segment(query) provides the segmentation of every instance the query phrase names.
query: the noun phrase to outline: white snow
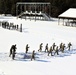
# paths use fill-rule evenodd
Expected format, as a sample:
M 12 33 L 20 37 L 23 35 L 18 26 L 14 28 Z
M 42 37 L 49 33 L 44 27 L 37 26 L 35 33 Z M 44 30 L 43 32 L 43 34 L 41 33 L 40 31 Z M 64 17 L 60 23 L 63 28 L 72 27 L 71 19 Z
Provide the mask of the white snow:
M 72 18 L 76 18 L 76 8 L 70 8 L 64 12 L 63 13 L 58 16 L 60 17 L 65 17 Z
M 1 17 L 0 20 L 3 21 L 14 22 L 14 24 L 20 24 L 18 25 L 22 24 L 23 30 L 23 32 L 22 33 L 18 31 L 14 30 L 11 30 L 5 29 L 1 27 L 0 28 L 0 75 L 76 75 L 76 65 L 75 67 L 76 63 L 76 27 L 70 27 L 59 25 L 58 24 L 58 20 L 56 19 L 51 20 L 53 21 L 37 21 L 31 20 L 33 21 L 21 19 L 18 18 L 17 20 L 15 17 L 11 18 Z M 55 42 L 58 47 L 61 42 L 65 43 L 66 47 L 69 42 L 70 42 L 74 45 L 71 47 L 71 51 L 65 50 L 65 52 L 63 53 L 60 52 L 59 55 L 51 56 L 52 55 L 48 56 L 47 57 L 47 53 L 44 52 L 45 47 L 46 43 L 50 44 L 49 45 L 49 47 L 53 45 L 52 44 Z M 9 57 L 9 52 L 11 45 L 14 45 L 12 44 L 17 44 L 17 52 L 15 60 L 11 60 L 13 59 Z M 26 44 L 29 44 L 30 48 L 29 49 L 28 55 L 29 55 L 28 57 L 24 59 L 25 52 L 25 48 Z M 31 61 L 30 59 L 31 53 L 34 49 L 36 53 L 36 60 Z M 43 43 L 43 50 L 42 50 L 43 52 L 38 52 L 40 42 L 41 43 Z

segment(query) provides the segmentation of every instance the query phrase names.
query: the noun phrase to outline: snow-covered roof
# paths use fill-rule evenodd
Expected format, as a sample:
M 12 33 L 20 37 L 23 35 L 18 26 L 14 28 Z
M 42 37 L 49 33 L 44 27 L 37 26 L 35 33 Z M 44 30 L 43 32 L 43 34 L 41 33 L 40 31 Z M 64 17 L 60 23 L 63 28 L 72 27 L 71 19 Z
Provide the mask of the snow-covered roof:
M 62 18 L 72 19 L 76 19 L 76 8 L 70 8 L 64 12 L 57 17 Z

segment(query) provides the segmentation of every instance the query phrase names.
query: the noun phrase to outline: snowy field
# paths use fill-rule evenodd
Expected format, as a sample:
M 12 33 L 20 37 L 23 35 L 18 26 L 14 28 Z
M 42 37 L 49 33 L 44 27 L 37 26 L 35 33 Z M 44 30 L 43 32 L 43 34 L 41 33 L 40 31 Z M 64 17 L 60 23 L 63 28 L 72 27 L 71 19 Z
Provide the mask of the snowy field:
M 62 24 L 58 25 L 58 19 L 52 19 L 52 21 L 37 21 L 31 20 L 33 21 L 21 19 L 17 19 L 14 17 L 0 17 L 0 21 L 3 21 L 14 22 L 14 24 L 20 24 L 18 25 L 22 24 L 23 30 L 22 30 L 23 32 L 22 33 L 18 31 L 14 30 L 11 30 L 5 29 L 1 27 L 0 28 L 0 75 L 76 75 L 76 65 L 75 67 L 76 63 L 76 27 L 63 26 Z M 45 46 L 48 42 L 49 47 L 53 45 L 52 44 L 55 42 L 58 47 L 62 41 L 63 44 L 64 42 L 67 48 L 67 44 L 70 42 L 74 45 L 72 46 L 70 51 L 69 51 L 66 49 L 64 53 L 59 52 L 59 55 L 51 56 L 52 55 L 47 56 L 47 53 L 44 52 Z M 15 60 L 11 60 L 13 59 L 9 57 L 9 52 L 11 45 L 14 45 L 12 44 L 17 44 L 17 49 L 16 53 L 17 52 Z M 30 47 L 27 56 L 28 54 L 28 57 L 24 59 L 25 55 L 25 48 L 26 44 L 29 44 Z M 35 50 L 36 56 L 35 55 L 36 59 L 32 61 L 31 62 L 30 57 L 31 53 L 34 49 Z M 38 52 L 40 42 L 41 43 L 43 43 L 43 47 L 42 52 Z

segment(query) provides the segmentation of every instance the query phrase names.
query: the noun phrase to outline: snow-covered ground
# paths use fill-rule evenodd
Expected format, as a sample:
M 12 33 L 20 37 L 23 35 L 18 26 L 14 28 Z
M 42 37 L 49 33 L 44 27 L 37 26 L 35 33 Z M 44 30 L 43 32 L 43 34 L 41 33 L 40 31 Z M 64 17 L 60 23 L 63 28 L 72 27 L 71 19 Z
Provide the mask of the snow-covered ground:
M 75 61 L 76 57 L 76 27 L 70 27 L 59 25 L 58 24 L 58 20 L 56 19 L 51 20 L 53 21 L 37 21 L 31 20 L 33 21 L 21 19 L 16 19 L 14 16 L 13 18 L 7 17 L 0 17 L 0 21 L 3 21 L 14 22 L 14 24 L 20 24 L 18 25 L 22 24 L 23 30 L 23 32 L 22 33 L 18 31 L 14 30 L 11 30 L 5 29 L 1 27 L 0 28 L 0 75 L 76 75 L 76 71 L 75 73 L 76 67 L 76 59 Z M 71 51 L 65 50 L 65 52 L 63 53 L 59 52 L 59 55 L 51 56 L 52 55 L 48 56 L 47 57 L 47 53 L 44 52 L 45 46 L 48 42 L 49 47 L 53 45 L 52 44 L 55 42 L 58 47 L 61 42 L 64 43 L 65 43 L 66 47 L 69 42 L 70 42 L 74 45 L 71 47 Z M 12 60 L 9 56 L 9 52 L 11 45 L 14 45 L 12 44 L 17 44 L 17 52 L 15 60 Z M 36 53 L 36 59 L 35 61 L 31 61 L 30 58 L 31 53 L 34 49 Z M 24 59 L 25 55 L 25 48 L 26 44 L 29 44 L 30 48 L 29 47 L 29 51 L 27 55 L 29 55 L 28 57 Z M 41 43 L 43 43 L 43 48 L 42 52 L 38 52 L 40 42 Z

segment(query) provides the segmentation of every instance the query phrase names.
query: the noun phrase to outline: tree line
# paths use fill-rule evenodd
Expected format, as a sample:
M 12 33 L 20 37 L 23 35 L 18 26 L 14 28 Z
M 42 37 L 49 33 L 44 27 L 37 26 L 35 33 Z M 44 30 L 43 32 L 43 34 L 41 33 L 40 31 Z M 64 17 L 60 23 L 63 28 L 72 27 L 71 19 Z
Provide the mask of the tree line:
M 52 12 L 50 12 L 52 17 L 56 17 L 60 14 L 65 11 L 69 8 L 76 8 L 76 0 L 28 0 L 30 1 L 26 0 L 0 0 L 0 14 L 9 14 L 16 15 L 16 3 L 19 2 L 50 2 L 51 4 L 51 8 L 50 6 L 51 11 Z

